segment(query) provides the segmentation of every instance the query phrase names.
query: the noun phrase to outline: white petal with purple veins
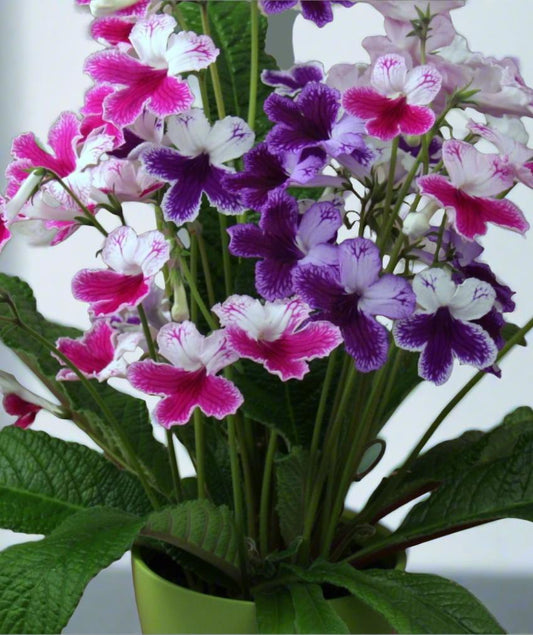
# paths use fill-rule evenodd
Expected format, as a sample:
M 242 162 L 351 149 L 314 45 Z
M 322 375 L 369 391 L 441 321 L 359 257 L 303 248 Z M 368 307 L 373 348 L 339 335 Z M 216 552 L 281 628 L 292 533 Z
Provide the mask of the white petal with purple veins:
M 198 370 L 204 366 L 201 360 L 201 355 L 204 338 L 198 331 L 195 325 L 190 321 L 186 321 L 181 323 L 171 323 L 162 327 L 157 337 L 160 353 L 170 361 L 175 366 L 186 371 L 190 372 Z
M 378 58 L 373 68 L 371 80 L 372 85 L 382 94 L 388 96 L 403 92 L 407 74 L 407 69 L 405 60 L 401 55 L 393 54 L 389 54 Z
M 413 281 L 413 289 L 416 295 L 418 303 L 425 309 L 432 313 L 436 312 L 439 307 L 449 305 L 452 299 L 456 289 L 456 285 L 452 282 L 450 273 L 442 269 L 429 269 L 416 275 Z
M 369 286 L 377 281 L 382 265 L 379 250 L 371 240 L 359 238 L 345 240 L 339 247 L 340 281 L 347 292 L 363 295 L 366 290 Z
M 102 253 L 102 258 L 105 264 L 116 272 L 127 275 L 135 275 L 141 273 L 141 268 L 136 258 L 136 252 L 138 244 L 138 238 L 136 232 L 130 227 L 124 226 L 116 229 L 106 238 Z
M 129 38 L 140 60 L 144 63 L 154 68 L 161 69 L 169 67 L 166 56 L 169 38 L 174 31 L 177 22 L 170 15 L 152 15 L 147 18 L 139 20 L 132 29 Z
M 227 161 L 239 158 L 253 146 L 255 135 L 245 121 L 237 117 L 227 116 L 223 120 L 216 121 L 207 137 L 206 149 L 210 156 L 210 162 L 215 165 L 220 165 Z
M 216 48 L 211 38 L 205 35 L 198 35 L 193 32 L 181 32 L 171 35 L 166 56 L 168 62 L 169 74 L 174 76 L 186 71 L 198 71 L 205 68 L 215 61 L 219 53 L 219 49 Z
M 152 277 L 161 270 L 163 266 L 168 260 L 170 256 L 170 250 L 169 245 L 162 233 L 156 230 L 142 233 L 138 238 L 137 247 L 135 253 L 135 258 L 142 270 L 144 275 L 148 277 Z
M 202 109 L 194 108 L 178 115 L 169 117 L 167 121 L 167 134 L 170 141 L 174 144 L 181 154 L 188 156 L 196 156 L 206 151 L 207 140 L 210 130 L 210 125 Z
M 371 286 L 367 288 L 359 302 L 359 306 L 360 310 L 373 315 L 381 315 L 393 319 L 404 318 L 412 314 L 415 307 L 415 296 L 408 282 L 404 279 L 398 276 L 386 274 Z
M 449 305 L 450 312 L 456 318 L 462 320 L 474 320 L 479 318 L 488 313 L 493 306 L 496 296 L 495 290 L 489 283 L 478 280 L 474 278 L 469 278 L 459 285 Z
M 431 103 L 440 91 L 442 81 L 442 77 L 435 67 L 431 65 L 423 65 L 415 68 L 408 73 L 404 88 L 404 91 L 410 104 L 417 105 L 426 105 Z

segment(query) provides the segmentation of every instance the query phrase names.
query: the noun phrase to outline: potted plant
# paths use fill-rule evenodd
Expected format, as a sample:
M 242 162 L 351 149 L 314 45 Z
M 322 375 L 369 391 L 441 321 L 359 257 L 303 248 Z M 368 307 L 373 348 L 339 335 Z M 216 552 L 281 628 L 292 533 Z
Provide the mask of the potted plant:
M 448 414 L 480 380 L 502 374 L 498 363 L 516 346 L 524 345 L 533 320 L 520 327 L 510 321 L 513 292 L 487 264 L 481 241 L 486 232 L 527 231 L 529 222 L 507 195 L 518 182 L 533 187 L 533 151 L 526 146 L 520 116 L 531 116 L 531 95 L 514 60 L 499 61 L 471 53 L 453 27 L 450 13 L 464 1 L 367 1 L 384 15 L 387 36 L 365 40 L 371 62 L 324 69 L 318 61 L 280 70 L 265 51 L 266 15 L 294 7 L 297 2 L 76 0 L 92 12 L 91 32 L 103 49 L 87 58 L 84 70 L 94 82 L 79 113 L 61 113 L 44 145 L 29 132 L 14 139 L 6 194 L 1 200 L 0 243 L 19 230 L 50 249 L 79 232 L 102 234 L 99 253 L 87 253 L 87 268 L 73 272 L 72 295 L 87 304 L 92 326 L 85 332 L 49 321 L 39 313 L 31 288 L 19 278 L 0 274 L 0 337 L 52 394 L 37 396 L 6 371 L 0 373 L 4 409 L 17 420 L 0 432 L 0 521 L 3 528 L 45 537 L 0 552 L 0 630 L 5 633 L 61 632 L 91 577 L 131 549 L 140 619 L 145 632 L 316 632 L 485 633 L 504 632 L 485 607 L 465 589 L 442 577 L 405 571 L 405 548 L 505 516 L 531 521 L 533 410 L 520 406 L 489 432 L 473 429 L 428 449 L 427 444 Z M 387 449 L 379 433 L 401 403 L 424 381 L 439 386 L 448 380 L 456 359 L 476 372 L 413 444 L 413 450 L 356 510 L 345 510 L 347 491 L 373 470 Z M 102 453 L 30 429 L 42 409 L 73 422 L 102 449 Z M 351 7 L 351 0 L 302 2 L 302 15 L 322 27 L 333 19 L 335 4 Z M 388 514 L 416 500 L 395 532 L 380 525 Z M 182 477 L 175 448 L 184 446 L 195 466 L 195 477 Z M 453 114 L 467 109 L 478 114 L 462 136 L 453 126 Z M 138 231 L 141 213 L 154 219 L 150 231 Z M 153 426 L 164 431 L 166 444 L 155 440 Z

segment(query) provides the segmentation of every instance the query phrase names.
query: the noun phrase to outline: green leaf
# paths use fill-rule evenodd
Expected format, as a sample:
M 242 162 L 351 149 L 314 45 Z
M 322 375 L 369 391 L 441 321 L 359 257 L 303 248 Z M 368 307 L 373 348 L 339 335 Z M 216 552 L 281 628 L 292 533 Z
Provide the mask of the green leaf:
M 218 568 L 226 575 L 235 580 L 240 580 L 240 575 L 238 549 L 238 538 L 232 513 L 226 506 L 217 507 L 204 498 L 192 501 L 187 501 L 174 507 L 155 512 L 150 516 L 146 525 L 142 531 L 143 535 L 168 542 L 193 555 L 201 558 L 210 564 Z
M 288 455 L 275 460 L 275 471 L 277 502 L 277 511 L 279 515 L 281 533 L 286 545 L 293 543 L 297 538 L 303 534 L 303 528 L 305 513 L 305 496 L 304 485 L 306 480 L 308 467 L 308 452 L 300 447 L 294 447 Z
M 80 382 L 58 382 L 55 378 L 60 367 L 58 362 L 46 347 L 17 325 L 0 322 L 0 340 L 15 352 L 43 382 L 66 408 L 71 409 L 73 421 L 104 449 L 110 458 L 134 471 L 135 467 L 130 464 L 130 455 L 116 431 L 104 417 L 99 405 Z M 92 380 L 91 384 L 112 413 L 123 432 L 123 436 L 137 453 L 141 465 L 150 484 L 167 495 L 172 491 L 172 478 L 166 450 L 153 436 L 151 423 L 145 402 L 120 392 L 105 384 Z M 18 278 L 0 274 L 0 291 L 9 295 L 15 304 L 23 322 L 53 345 L 59 337 L 77 337 L 82 334 L 77 330 L 47 321 L 37 310 L 31 287 Z M 0 317 L 12 317 L 7 304 L 0 303 Z
M 7 427 L 0 431 L 0 526 L 14 531 L 39 534 L 46 534 L 53 530 L 68 516 L 87 508 L 101 506 L 117 509 L 141 516 L 150 512 L 152 508 L 139 481 L 132 475 L 120 470 L 98 453 L 82 445 L 56 439 L 43 432 Z
M 402 571 L 380 569 L 360 571 L 347 564 L 322 562 L 316 564 L 307 571 L 293 569 L 301 579 L 311 583 L 320 584 L 328 583 L 346 589 L 353 595 L 376 611 L 382 614 L 398 633 L 503 633 L 502 628 L 482 604 L 464 588 L 453 582 L 435 575 L 406 573 Z
M 248 115 L 250 72 L 250 44 L 251 40 L 250 3 L 242 0 L 230 2 L 221 2 L 217 1 L 208 3 L 208 13 L 211 30 L 211 36 L 220 51 L 217 64 L 227 114 L 236 115 L 246 120 Z M 262 139 L 271 125 L 263 111 L 263 102 L 272 90 L 259 80 L 258 84 L 256 124 L 255 128 L 258 139 Z M 276 69 L 277 65 L 273 57 L 265 53 L 265 45 L 267 26 L 267 18 L 259 15 L 259 72 L 264 69 Z M 187 22 L 188 28 L 199 33 L 203 32 L 198 3 L 185 2 L 179 5 Z M 215 101 L 213 91 L 209 89 L 209 100 L 212 114 L 215 112 Z
M 435 488 L 429 498 L 417 504 L 409 513 L 399 528 L 386 538 L 366 548 L 374 557 L 381 552 L 392 548 L 399 549 L 482 523 L 508 517 L 533 520 L 533 411 L 529 408 L 521 408 L 507 417 L 502 424 L 487 434 L 471 432 L 456 440 L 434 447 L 415 464 L 406 485 L 432 481 Z
M 291 593 L 287 588 L 281 588 L 270 592 L 259 593 L 254 597 L 256 608 L 256 614 L 258 630 L 259 633 L 275 633 L 279 634 L 288 633 L 297 633 L 294 621 L 295 615 Z
M 331 606 L 327 602 L 324 598 L 321 588 L 318 584 L 303 584 L 297 583 L 288 586 L 292 598 L 295 616 L 296 633 L 349 633 L 347 626 Z
M 39 541 L 13 546 L 0 553 L 0 633 L 59 633 L 65 627 L 77 604 L 87 583 L 100 571 L 122 556 L 130 547 L 144 521 L 127 513 L 104 508 L 94 508 L 80 512 L 69 517 L 47 537 Z

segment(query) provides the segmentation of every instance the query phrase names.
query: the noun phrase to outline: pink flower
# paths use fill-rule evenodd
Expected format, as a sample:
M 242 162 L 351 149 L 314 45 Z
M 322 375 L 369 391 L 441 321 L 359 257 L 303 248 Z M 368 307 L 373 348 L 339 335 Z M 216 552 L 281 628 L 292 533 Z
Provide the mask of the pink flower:
M 408 72 L 405 60 L 401 55 L 392 54 L 379 57 L 374 66 L 371 79 L 372 87 L 352 87 L 343 94 L 343 106 L 350 114 L 367 120 L 366 128 L 368 133 L 381 139 L 387 141 L 401 134 L 420 135 L 428 131 L 436 120 L 432 110 L 426 106 L 439 94 L 441 83 L 441 76 L 432 65 L 419 66 Z
M 194 98 L 187 83 L 178 76 L 181 72 L 202 70 L 216 59 L 218 51 L 209 37 L 191 32 L 174 33 L 176 22 L 170 15 L 153 15 L 137 22 L 130 33 L 129 38 L 137 57 L 126 53 L 123 49 L 109 49 L 95 54 L 87 59 L 85 71 L 95 80 L 113 85 L 116 90 L 104 100 L 105 119 L 120 127 L 133 123 L 145 107 L 155 114 L 162 117 L 187 110 L 192 106 Z
M 309 322 L 310 307 L 301 300 L 267 302 L 263 305 L 259 300 L 246 296 L 233 295 L 222 304 L 218 304 L 213 308 L 225 330 L 229 343 L 239 356 L 251 359 L 262 364 L 270 372 L 277 375 L 284 381 L 294 378 L 301 379 L 309 371 L 308 360 L 326 356 L 341 343 L 342 339 L 338 328 L 326 321 Z
M 9 220 L 5 214 L 5 199 L 0 195 L 0 253 L 11 237 L 11 233 L 9 229 Z
M 114 14 L 126 16 L 135 16 L 140 17 L 146 15 L 151 0 L 76 0 L 77 4 L 82 5 L 89 5 L 91 12 L 95 17 L 106 16 Z
M 165 397 L 156 407 L 153 415 L 155 420 L 166 428 L 187 423 L 194 409 L 198 406 L 204 414 L 221 420 L 228 415 L 234 414 L 243 402 L 243 397 L 236 387 L 225 378 L 216 376 L 221 369 L 236 361 L 237 356 L 229 346 L 224 330 L 215 331 L 207 337 L 202 336 L 192 322 L 186 321 L 180 324 L 174 323 L 168 324 L 161 329 L 157 338 L 160 353 L 171 363 L 159 363 L 147 360 L 134 363 L 129 367 L 128 378 L 134 387 L 146 393 Z
M 370 4 L 386 17 L 396 20 L 408 22 L 418 19 L 417 8 L 425 12 L 428 6 L 432 15 L 446 14 L 451 10 L 464 6 L 466 0 L 362 0 L 368 4 Z
M 114 314 L 124 308 L 138 306 L 149 293 L 153 278 L 169 259 L 169 246 L 164 237 L 159 231 L 150 231 L 138 236 L 131 227 L 119 227 L 107 237 L 102 252 L 102 259 L 111 270 L 82 270 L 74 277 L 72 285 L 74 298 L 90 302 L 90 310 L 96 317 Z
M 15 393 L 5 394 L 3 401 L 3 406 L 6 413 L 13 416 L 16 416 L 17 418 L 13 425 L 23 429 L 29 427 L 35 420 L 37 414 L 42 408 L 39 406 L 24 400 Z
M 417 182 L 421 192 L 445 208 L 457 232 L 469 240 L 486 233 L 488 222 L 522 233 L 530 227 L 519 208 L 509 200 L 492 198 L 513 184 L 513 168 L 497 154 L 484 154 L 475 149 L 471 144 L 457 140 L 448 140 L 443 145 L 442 153 L 444 165 L 449 175 L 449 179 L 439 175 L 429 175 L 420 177 Z
M 123 357 L 124 353 L 135 351 L 142 337 L 141 332 L 132 332 L 120 334 L 110 326 L 107 320 L 98 320 L 93 325 L 81 338 L 75 339 L 63 337 L 58 339 L 56 345 L 59 351 L 81 370 L 84 375 L 90 379 L 94 378 L 101 382 L 115 376 L 125 377 L 127 364 Z M 57 375 L 57 380 L 69 381 L 78 380 L 78 376 L 68 367 L 60 370 Z

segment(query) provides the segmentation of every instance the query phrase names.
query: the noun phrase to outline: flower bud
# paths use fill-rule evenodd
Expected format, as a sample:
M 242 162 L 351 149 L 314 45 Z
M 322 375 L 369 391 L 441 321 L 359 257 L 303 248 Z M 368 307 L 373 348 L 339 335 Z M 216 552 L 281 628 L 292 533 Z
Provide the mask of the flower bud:
M 120 10 L 131 6 L 137 3 L 139 0 L 91 0 L 90 5 L 90 10 L 93 16 L 98 17 L 108 16 Z

